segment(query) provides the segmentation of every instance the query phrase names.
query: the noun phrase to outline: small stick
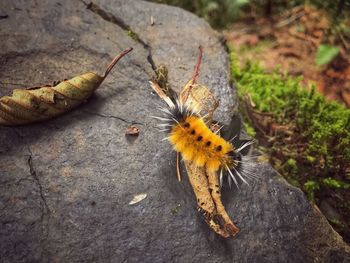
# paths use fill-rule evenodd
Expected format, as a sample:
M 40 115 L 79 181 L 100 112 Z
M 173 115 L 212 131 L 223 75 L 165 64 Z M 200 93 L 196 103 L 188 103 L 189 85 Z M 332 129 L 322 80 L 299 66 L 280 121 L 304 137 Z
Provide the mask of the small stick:
M 111 70 L 120 59 L 127 54 L 133 50 L 133 48 L 131 47 L 126 50 L 122 51 L 119 55 L 117 55 L 109 65 L 106 70 L 104 75 L 103 78 L 107 78 L 106 77 L 109 73 Z
M 177 168 L 176 166 L 177 170 L 177 177 L 179 182 L 181 182 L 181 175 L 179 165 L 179 159 L 180 153 L 177 152 L 176 164 Z
M 151 88 L 156 92 L 159 97 L 165 101 L 170 108 L 174 108 L 175 106 L 175 105 L 172 101 L 165 93 L 159 85 L 154 81 L 149 81 Z
M 202 46 L 199 46 L 199 53 L 198 55 L 196 64 L 195 69 L 192 76 L 192 84 L 195 84 L 196 80 L 197 76 L 198 78 L 200 68 L 201 60 L 202 60 L 203 48 Z
M 199 46 L 199 51 L 196 64 L 195 66 L 195 70 L 194 71 L 191 79 L 187 85 L 186 83 L 186 86 L 189 85 L 188 89 L 185 94 L 182 98 L 182 102 L 186 102 L 192 89 L 192 85 L 196 83 L 196 80 L 199 74 L 200 66 L 202 58 L 203 50 L 202 46 Z

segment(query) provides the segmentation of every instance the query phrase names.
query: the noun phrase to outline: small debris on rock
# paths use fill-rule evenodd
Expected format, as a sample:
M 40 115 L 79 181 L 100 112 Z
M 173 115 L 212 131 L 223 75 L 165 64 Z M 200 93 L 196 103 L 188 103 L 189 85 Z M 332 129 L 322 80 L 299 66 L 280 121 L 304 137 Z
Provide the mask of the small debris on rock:
M 140 131 L 138 127 L 134 125 L 130 125 L 126 130 L 125 134 L 128 135 L 134 136 L 138 136 Z
M 145 193 L 140 193 L 142 194 L 135 195 L 133 199 L 129 202 L 129 205 L 132 205 L 140 202 L 146 198 L 147 196 L 147 194 Z
M 176 207 L 175 207 L 171 210 L 173 214 L 175 214 L 179 212 L 181 207 L 181 204 L 177 204 Z

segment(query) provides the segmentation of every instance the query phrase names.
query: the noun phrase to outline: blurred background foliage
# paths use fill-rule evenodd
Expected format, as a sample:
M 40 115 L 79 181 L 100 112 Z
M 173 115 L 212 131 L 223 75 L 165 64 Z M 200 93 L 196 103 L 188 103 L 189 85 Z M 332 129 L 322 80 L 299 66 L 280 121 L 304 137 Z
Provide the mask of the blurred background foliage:
M 231 65 L 231 75 L 241 100 L 241 111 L 245 121 L 244 125 L 248 133 L 258 141 L 258 147 L 278 172 L 291 184 L 302 189 L 310 201 L 318 206 L 330 223 L 343 237 L 345 241 L 350 242 L 350 0 L 194 0 L 152 0 L 155 2 L 177 6 L 196 14 L 209 22 L 211 26 L 222 33 L 224 40 L 230 51 Z
M 343 18 L 350 9 L 350 0 L 325 0 L 327 1 L 319 0 L 294 0 L 290 1 L 286 0 L 193 0 L 195 1 L 187 0 L 152 0 L 154 2 L 177 6 L 196 14 L 205 19 L 215 28 L 225 28 L 238 19 L 245 17 L 249 13 L 259 14 L 267 16 L 281 12 L 299 5 L 313 5 L 317 8 L 327 10 L 333 19 L 338 21 Z
M 243 8 L 249 4 L 249 0 L 219 0 L 215 1 L 211 0 L 199 0 L 195 1 L 187 0 L 156 0 L 153 2 L 163 3 L 180 7 L 198 15 L 198 16 L 202 17 L 208 21 L 213 27 L 218 28 L 222 28 L 226 26 L 230 23 L 237 19 L 242 8 Z

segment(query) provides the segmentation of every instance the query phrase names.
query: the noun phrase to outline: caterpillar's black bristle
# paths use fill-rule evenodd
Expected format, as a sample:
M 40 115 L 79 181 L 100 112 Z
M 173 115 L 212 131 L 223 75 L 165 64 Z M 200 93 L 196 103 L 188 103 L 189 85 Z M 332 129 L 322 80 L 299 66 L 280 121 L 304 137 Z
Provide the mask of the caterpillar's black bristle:
M 167 116 L 168 117 L 164 118 L 158 117 L 158 119 L 161 119 L 163 123 L 162 124 L 163 128 L 165 129 L 167 133 L 170 133 L 172 128 L 175 124 L 183 123 L 187 117 L 192 115 L 194 114 L 192 110 L 186 105 L 182 104 L 179 100 L 176 100 L 173 107 L 165 108 L 160 108 L 160 110 L 164 112 Z

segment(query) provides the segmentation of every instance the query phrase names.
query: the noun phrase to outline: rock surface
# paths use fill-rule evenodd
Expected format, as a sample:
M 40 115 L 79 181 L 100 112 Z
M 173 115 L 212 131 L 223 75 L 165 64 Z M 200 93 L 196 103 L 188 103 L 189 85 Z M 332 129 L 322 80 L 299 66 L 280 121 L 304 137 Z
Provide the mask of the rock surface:
M 196 209 L 196 201 L 187 179 L 179 184 L 176 178 L 174 156 L 166 142 L 161 142 L 162 134 L 156 131 L 156 122 L 149 117 L 158 114 L 156 106 L 162 102 L 149 88 L 148 80 L 156 64 L 164 63 L 170 71 L 170 84 L 179 89 L 191 77 L 199 44 L 203 45 L 205 53 L 199 82 L 211 88 L 220 100 L 220 106 L 215 118 L 228 125 L 237 106 L 235 93 L 229 86 L 229 66 L 228 55 L 218 36 L 204 21 L 189 13 L 177 8 L 140 1 L 127 1 L 99 0 L 87 6 L 83 1 L 18 1 L 6 0 L 0 2 L 0 14 L 7 14 L 0 19 L 1 48 L 0 53 L 0 95 L 6 95 L 13 89 L 40 85 L 91 71 L 102 73 L 113 56 L 131 45 L 135 50 L 120 61 L 93 97 L 86 103 L 68 114 L 47 122 L 14 128 L 0 127 L 0 262 L 350 262 L 349 248 L 331 228 L 322 215 L 308 203 L 301 191 L 289 185 L 266 163 L 259 167 L 260 181 L 249 187 L 242 186 L 240 191 L 226 191 L 224 198 L 227 210 L 241 231 L 236 237 L 224 240 L 209 229 Z M 132 139 L 125 137 L 125 131 L 132 122 L 140 128 L 140 136 Z M 145 199 L 133 205 L 128 205 L 134 196 L 142 193 L 148 194 Z M 151 26 L 151 16 L 155 23 Z

